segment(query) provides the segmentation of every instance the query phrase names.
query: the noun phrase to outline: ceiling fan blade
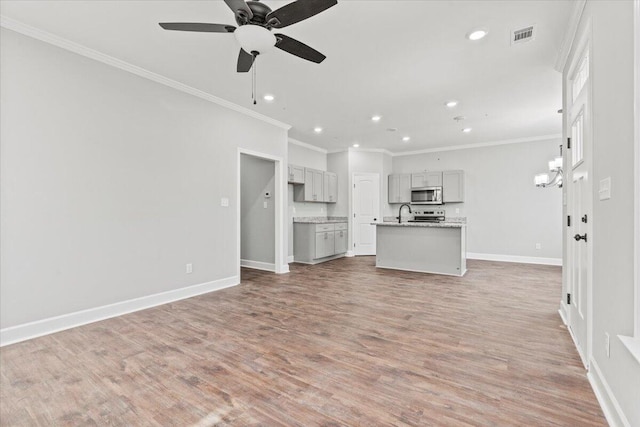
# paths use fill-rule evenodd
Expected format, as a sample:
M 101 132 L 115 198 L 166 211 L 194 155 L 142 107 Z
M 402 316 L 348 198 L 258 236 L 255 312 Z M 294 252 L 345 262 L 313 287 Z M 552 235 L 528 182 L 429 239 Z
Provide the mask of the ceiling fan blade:
M 236 27 L 230 25 L 207 23 L 158 23 L 164 30 L 169 30 L 200 32 L 227 33 L 231 33 L 235 31 Z
M 237 72 L 248 72 L 251 68 L 253 64 L 255 57 L 247 52 L 241 48 L 239 53 L 237 65 Z
M 287 36 L 282 34 L 275 34 L 277 40 L 275 47 L 299 57 L 316 63 L 321 63 L 326 57 L 326 56 L 305 44 Z
M 275 21 L 272 25 L 273 28 L 282 28 L 301 21 L 317 14 L 337 4 L 337 0 L 297 0 L 269 13 L 266 18 L 266 22 Z
M 224 0 L 227 5 L 234 13 L 234 14 L 239 15 L 244 17 L 248 20 L 252 18 L 253 14 L 251 10 L 245 1 L 246 0 Z

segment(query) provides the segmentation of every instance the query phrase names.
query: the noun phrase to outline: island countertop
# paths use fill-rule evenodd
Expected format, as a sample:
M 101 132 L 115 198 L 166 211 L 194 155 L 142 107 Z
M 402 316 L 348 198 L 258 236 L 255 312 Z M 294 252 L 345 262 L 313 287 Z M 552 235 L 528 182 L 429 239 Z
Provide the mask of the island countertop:
M 461 228 L 466 226 L 466 223 L 458 222 L 401 222 L 403 223 L 384 221 L 386 222 L 376 222 L 371 224 L 374 225 L 380 226 L 403 227 L 420 227 L 443 228 Z

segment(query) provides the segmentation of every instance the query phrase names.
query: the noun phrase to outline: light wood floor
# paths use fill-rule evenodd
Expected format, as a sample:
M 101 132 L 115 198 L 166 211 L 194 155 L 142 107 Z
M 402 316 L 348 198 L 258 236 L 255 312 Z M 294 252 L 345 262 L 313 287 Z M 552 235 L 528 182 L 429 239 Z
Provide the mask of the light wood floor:
M 292 265 L 292 273 L 280 276 L 245 269 L 239 286 L 5 347 L 0 352 L 0 424 L 5 425 L 89 425 L 378 426 L 382 425 L 413 426 L 585 426 L 606 425 L 570 337 L 558 314 L 561 272 L 559 267 L 470 261 L 467 276 L 460 278 L 375 269 L 373 257 L 344 258 L 316 266 Z

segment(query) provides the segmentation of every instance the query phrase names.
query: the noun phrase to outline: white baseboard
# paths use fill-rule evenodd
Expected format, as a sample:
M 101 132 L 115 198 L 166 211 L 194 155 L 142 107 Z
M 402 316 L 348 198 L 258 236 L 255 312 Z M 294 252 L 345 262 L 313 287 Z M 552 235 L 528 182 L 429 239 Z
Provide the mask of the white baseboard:
M 283 264 L 280 269 L 281 270 L 276 271 L 276 274 L 286 274 L 290 272 L 289 265 L 287 264 Z
M 590 369 L 587 376 L 598 401 L 608 422 L 611 427 L 631 427 L 631 426 L 610 388 L 598 365 L 592 357 L 590 360 Z
M 562 266 L 562 258 L 555 258 L 533 257 L 521 256 L 507 255 L 493 254 L 473 253 L 467 252 L 466 257 L 468 259 L 480 260 L 495 261 L 519 263 L 536 264 L 547 265 Z
M 561 301 L 561 307 L 558 311 L 562 321 L 565 326 L 568 325 L 567 317 L 565 311 L 564 305 L 563 305 Z
M 355 255 L 353 251 L 347 251 L 345 255 L 345 257 L 354 257 Z
M 268 263 L 256 261 L 241 259 L 240 263 L 241 267 L 243 267 L 261 270 L 267 271 L 274 272 L 276 271 L 275 264 L 273 263 Z
M 288 256 L 288 258 L 287 262 L 289 263 L 293 263 L 294 261 L 294 256 L 292 255 L 290 256 Z
M 0 330 L 0 347 L 31 339 L 91 323 L 149 308 L 237 285 L 240 281 L 238 275 L 226 278 L 142 297 L 132 299 L 111 304 L 53 317 L 6 328 Z

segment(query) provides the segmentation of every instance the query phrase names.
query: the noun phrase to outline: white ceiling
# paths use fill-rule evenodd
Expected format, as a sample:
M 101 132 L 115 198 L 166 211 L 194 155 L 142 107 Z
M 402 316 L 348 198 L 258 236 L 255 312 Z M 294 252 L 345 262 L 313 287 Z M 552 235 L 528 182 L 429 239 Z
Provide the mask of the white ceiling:
M 233 35 L 164 31 L 157 22 L 210 22 L 235 25 L 233 14 L 221 0 L 199 1 L 4 1 L 0 2 L 0 14 L 173 79 L 291 125 L 290 137 L 328 149 L 346 148 L 357 141 L 362 148 L 383 148 L 396 152 L 526 138 L 561 133 L 561 75 L 553 69 L 571 11 L 572 1 L 502 1 L 338 0 L 339 4 L 321 14 L 278 31 L 303 42 L 325 54 L 328 58 L 319 66 L 275 49 L 257 59 L 258 94 L 273 93 L 277 99 L 272 104 L 261 100 L 253 107 L 251 99 L 251 74 L 236 74 L 235 69 L 239 47 Z M 535 40 L 511 47 L 509 32 L 535 23 L 537 32 Z M 467 41 L 465 34 L 478 27 L 489 29 L 489 36 L 478 42 Z M 264 0 L 273 10 L 289 2 Z M 443 105 L 450 98 L 461 102 L 454 110 Z M 456 123 L 452 118 L 459 115 L 467 116 L 463 124 Z M 369 119 L 374 113 L 383 116 L 378 124 Z M 321 135 L 313 133 L 315 125 L 325 129 Z M 469 134 L 460 131 L 463 126 L 474 128 Z M 406 134 L 412 138 L 408 144 L 400 140 Z

